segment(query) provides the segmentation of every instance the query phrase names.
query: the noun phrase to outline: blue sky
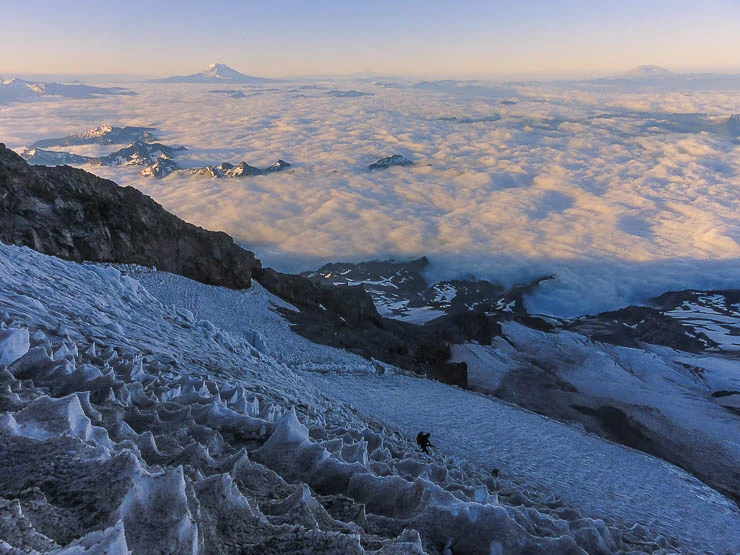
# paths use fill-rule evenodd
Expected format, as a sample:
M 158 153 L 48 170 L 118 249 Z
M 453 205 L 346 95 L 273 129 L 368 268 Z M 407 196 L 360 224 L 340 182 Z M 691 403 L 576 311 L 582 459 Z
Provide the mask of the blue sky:
M 271 76 L 347 73 L 369 70 L 381 73 L 437 75 L 599 73 L 620 71 L 642 64 L 658 64 L 677 70 L 719 69 L 740 71 L 740 3 L 736 0 L 623 0 L 619 1 L 471 0 L 444 1 L 436 0 L 378 1 L 302 0 L 242 1 L 232 0 L 127 0 L 5 0 L 0 30 L 0 76 L 15 73 L 133 73 L 160 76 L 195 72 L 217 60 L 246 73 Z

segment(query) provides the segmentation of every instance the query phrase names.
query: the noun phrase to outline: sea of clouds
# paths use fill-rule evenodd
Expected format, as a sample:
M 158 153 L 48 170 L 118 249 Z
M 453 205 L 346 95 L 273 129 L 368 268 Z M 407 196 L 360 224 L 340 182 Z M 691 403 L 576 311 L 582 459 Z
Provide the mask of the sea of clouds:
M 86 169 L 124 185 L 135 186 L 181 217 L 206 228 L 224 230 L 270 265 L 288 272 L 315 268 L 325 262 L 426 255 L 431 259 L 430 279 L 474 276 L 511 284 L 555 274 L 528 302 L 530 310 L 570 317 L 642 301 L 668 290 L 691 288 L 740 288 L 740 144 L 729 135 L 726 122 L 730 115 L 740 113 L 740 95 L 735 91 L 662 91 L 654 87 L 629 89 L 582 83 L 552 85 L 529 83 L 502 87 L 452 82 L 436 83 L 343 81 L 245 86 L 126 84 L 138 95 L 89 99 L 43 98 L 0 105 L 0 140 L 18 151 L 39 139 L 76 133 L 105 124 L 154 126 L 162 143 L 188 147 L 177 159 L 183 167 L 243 161 L 262 168 L 282 157 L 293 165 L 290 171 L 240 180 L 176 175 L 158 180 L 138 176 L 139 167 L 98 167 Z M 366 166 L 379 158 L 399 153 L 415 161 L 412 167 L 369 172 Z M 78 154 L 101 155 L 116 148 L 91 146 L 68 149 Z M 243 99 L 208 91 L 226 88 L 244 91 Z M 336 90 L 369 92 L 366 96 L 337 96 Z

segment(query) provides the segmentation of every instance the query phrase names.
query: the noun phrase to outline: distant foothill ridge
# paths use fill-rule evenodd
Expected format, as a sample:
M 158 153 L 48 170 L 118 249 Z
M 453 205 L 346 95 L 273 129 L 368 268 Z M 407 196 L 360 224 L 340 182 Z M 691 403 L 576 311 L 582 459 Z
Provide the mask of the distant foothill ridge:
M 0 104 L 26 100 L 31 100 L 43 97 L 56 97 L 82 99 L 89 99 L 112 95 L 121 96 L 136 96 L 136 92 L 120 87 L 100 87 L 77 83 L 67 84 L 30 81 L 16 78 L 4 79 L 0 76 Z
M 145 166 L 140 173 L 145 176 L 161 179 L 175 172 L 181 172 L 187 175 L 200 175 L 218 178 L 229 177 L 246 177 L 276 173 L 293 166 L 281 158 L 267 168 L 256 168 L 243 161 L 236 165 L 226 162 L 216 165 L 207 165 L 202 167 L 183 169 L 175 160 L 178 152 L 188 150 L 182 146 L 170 146 L 158 142 L 152 127 L 125 126 L 120 127 L 105 124 L 93 129 L 62 137 L 42 139 L 32 144 L 30 148 L 24 150 L 21 155 L 29 164 L 50 166 L 73 165 L 114 166 Z M 104 156 L 85 156 L 63 151 L 51 150 L 55 147 L 93 145 L 126 145 Z

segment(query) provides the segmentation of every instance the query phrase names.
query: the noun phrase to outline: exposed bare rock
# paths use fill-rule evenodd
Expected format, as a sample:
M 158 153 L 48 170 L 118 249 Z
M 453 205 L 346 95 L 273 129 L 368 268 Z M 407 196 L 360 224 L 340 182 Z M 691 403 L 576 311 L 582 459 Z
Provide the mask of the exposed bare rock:
M 0 144 L 0 240 L 12 244 L 28 246 L 42 252 L 70 260 L 129 263 L 151 266 L 183 275 L 205 283 L 235 288 L 249 288 L 253 271 L 261 266 L 252 253 L 241 248 L 225 233 L 208 231 L 185 222 L 164 210 L 159 204 L 132 187 L 122 187 L 81 170 L 66 166 L 54 168 L 40 166 L 32 167 L 12 151 Z
M 396 154 L 391 156 L 380 159 L 373 163 L 368 166 L 368 170 L 386 169 L 393 166 L 409 166 L 413 165 L 413 161 L 404 156 L 399 154 Z

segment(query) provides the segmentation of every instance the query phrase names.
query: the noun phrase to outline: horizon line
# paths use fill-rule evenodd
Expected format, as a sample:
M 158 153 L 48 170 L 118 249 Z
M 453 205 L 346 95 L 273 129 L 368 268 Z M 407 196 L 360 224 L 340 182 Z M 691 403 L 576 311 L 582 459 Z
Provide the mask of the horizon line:
M 740 74 L 740 67 L 712 67 L 676 69 L 655 64 L 641 64 L 627 68 L 617 68 L 609 70 L 574 69 L 558 70 L 526 71 L 452 72 L 385 72 L 366 70 L 338 73 L 295 73 L 276 75 L 265 75 L 245 74 L 238 70 L 243 75 L 281 80 L 348 78 L 366 79 L 370 78 L 455 79 L 480 80 L 505 78 L 527 80 L 542 78 L 550 80 L 589 79 L 620 77 L 633 70 L 646 67 L 657 67 L 668 70 L 676 76 L 709 74 L 724 75 L 733 75 Z M 15 78 L 39 78 L 46 77 L 69 78 L 98 78 L 124 79 L 132 82 L 164 79 L 175 76 L 197 75 L 198 72 L 184 75 L 174 74 L 164 76 L 145 73 L 111 72 L 93 72 L 8 71 L 0 69 L 0 78 L 10 79 Z M 236 69 L 228 64 L 223 64 L 230 68 Z M 228 84 L 229 80 L 224 80 L 223 84 Z M 214 79 L 214 84 L 220 82 Z

